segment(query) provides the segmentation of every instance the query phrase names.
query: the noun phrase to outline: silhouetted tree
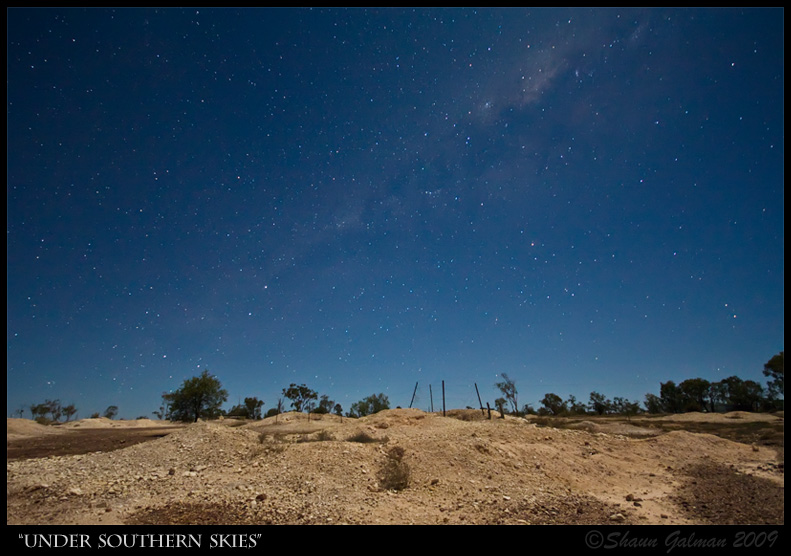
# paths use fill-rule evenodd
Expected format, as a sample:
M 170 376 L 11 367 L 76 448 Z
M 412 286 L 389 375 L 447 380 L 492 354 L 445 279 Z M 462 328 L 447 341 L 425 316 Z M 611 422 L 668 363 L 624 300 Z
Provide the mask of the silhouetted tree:
M 611 408 L 611 404 L 610 400 L 606 399 L 604 395 L 594 391 L 590 395 L 590 400 L 589 407 L 592 412 L 599 415 L 605 414 L 610 412 Z
M 369 396 L 353 404 L 350 409 L 349 414 L 350 417 L 362 417 L 374 414 L 380 411 L 391 408 L 388 397 L 382 393 Z
M 565 403 L 560 396 L 553 393 L 547 393 L 541 401 L 541 403 L 549 414 L 556 416 L 566 412 L 567 408 Z
M 495 399 L 494 404 L 497 409 L 503 416 L 503 419 L 506 412 L 506 406 L 508 402 L 507 402 L 506 398 L 502 397 L 499 397 Z
M 215 418 L 221 415 L 221 405 L 226 401 L 228 396 L 227 391 L 223 389 L 219 380 L 210 374 L 208 370 L 204 370 L 200 376 L 185 380 L 182 387 L 170 393 L 163 394 L 163 398 L 170 408 L 169 418 L 176 421 L 196 422 L 200 419 Z
M 683 380 L 678 386 L 682 400 L 680 403 L 684 411 L 698 411 L 713 410 L 713 407 L 707 407 L 707 401 L 710 401 L 711 383 L 705 379 L 699 378 Z
M 768 362 L 764 364 L 763 374 L 771 379 L 768 383 L 768 391 L 769 395 L 772 399 L 776 399 L 784 397 L 784 351 L 781 351 L 780 353 L 772 357 Z
M 521 411 L 521 415 L 535 415 L 538 413 L 530 404 L 526 404 L 522 407 Z M 501 399 L 503 398 L 499 398 L 497 399 Z M 502 402 L 505 403 L 505 401 Z
M 44 403 L 31 405 L 30 410 L 34 420 L 41 423 L 47 424 L 51 422 L 58 422 L 63 414 L 63 409 L 59 400 L 51 400 L 47 399 Z
M 645 400 L 644 404 L 648 413 L 657 414 L 662 413 L 663 409 L 662 401 L 657 395 L 650 393 L 645 395 Z
M 254 420 L 262 419 L 261 409 L 265 403 L 256 397 L 246 397 L 243 404 L 238 404 L 228 411 L 227 415 L 231 417 L 239 417 Z
M 716 411 L 721 411 L 728 408 L 729 402 L 729 396 L 727 384 L 722 381 L 711 383 L 709 393 L 709 397 L 712 408 Z
M 266 418 L 270 417 L 275 416 L 277 422 L 277 416 L 283 412 L 283 402 L 282 398 L 278 398 L 276 406 L 269 409 L 264 416 Z
M 611 406 L 613 411 L 618 414 L 627 416 L 628 418 L 640 412 L 640 408 L 639 403 L 629 401 L 628 399 L 620 397 L 614 397 Z
M 720 390 L 724 398 L 727 409 L 735 411 L 756 411 L 762 406 L 764 399 L 763 387 L 755 381 L 749 380 L 743 380 L 736 376 L 732 376 L 720 381 Z
M 574 395 L 569 395 L 568 400 L 565 402 L 569 413 L 574 415 L 578 415 L 585 414 L 587 411 L 585 404 L 577 401 Z
M 662 402 L 663 410 L 668 413 L 679 413 L 683 411 L 683 394 L 677 385 L 672 381 L 668 381 L 665 383 L 660 383 L 660 398 Z
M 70 420 L 77 412 L 77 410 L 74 404 L 69 404 L 69 405 L 62 408 L 63 415 L 66 417 L 66 422 L 70 421 Z
M 332 412 L 335 402 L 329 399 L 328 395 L 325 394 L 320 397 L 318 405 L 314 411 L 314 413 L 324 414 L 328 414 Z
M 297 385 L 293 383 L 287 389 L 283 389 L 283 395 L 293 403 L 291 404 L 295 411 L 300 412 L 309 408 L 311 400 L 316 400 L 318 396 L 316 392 L 310 389 L 305 384 Z
M 159 420 L 169 419 L 169 411 L 168 402 L 164 400 L 165 395 L 163 392 L 163 403 L 158 410 L 153 411 L 152 414 Z
M 247 397 L 244 401 L 245 406 L 248 411 L 248 418 L 258 420 L 262 418 L 262 408 L 264 404 L 263 400 L 259 400 L 255 397 Z
M 510 379 L 506 373 L 501 373 L 502 380 L 504 381 L 494 384 L 501 392 L 506 400 L 511 404 L 512 412 L 514 414 L 518 414 L 517 396 L 518 392 L 514 380 Z

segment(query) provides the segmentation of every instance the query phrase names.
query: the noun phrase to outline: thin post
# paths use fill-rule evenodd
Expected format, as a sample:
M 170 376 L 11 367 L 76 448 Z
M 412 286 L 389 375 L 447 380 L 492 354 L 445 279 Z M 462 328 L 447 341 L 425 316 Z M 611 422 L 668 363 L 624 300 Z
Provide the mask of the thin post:
M 412 408 L 416 392 L 418 386 L 418 382 L 417 381 L 414 389 L 412 398 L 409 405 L 409 408 Z
M 433 414 L 434 411 L 433 402 L 433 396 L 432 387 L 433 386 L 429 385 L 430 391 L 430 410 Z
M 483 416 L 484 412 L 484 411 L 481 399 L 477 385 L 477 383 L 473 383 L 475 384 L 476 393 L 479 401 L 479 405 Z
M 446 415 L 445 396 L 445 384 L 443 379 L 442 384 L 442 393 L 443 413 L 443 417 L 447 416 Z

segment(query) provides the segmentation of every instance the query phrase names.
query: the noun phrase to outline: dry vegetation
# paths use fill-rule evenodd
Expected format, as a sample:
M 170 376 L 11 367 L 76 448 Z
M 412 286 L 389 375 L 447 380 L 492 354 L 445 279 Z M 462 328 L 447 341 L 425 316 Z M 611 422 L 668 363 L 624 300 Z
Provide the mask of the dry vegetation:
M 229 420 L 183 426 L 151 421 L 84 420 L 52 428 L 21 419 L 8 419 L 7 524 L 367 524 L 784 524 L 783 415 L 697 414 L 649 418 L 485 419 L 478 410 L 449 411 L 447 417 L 415 410 L 396 409 L 357 419 L 289 413 L 253 423 Z

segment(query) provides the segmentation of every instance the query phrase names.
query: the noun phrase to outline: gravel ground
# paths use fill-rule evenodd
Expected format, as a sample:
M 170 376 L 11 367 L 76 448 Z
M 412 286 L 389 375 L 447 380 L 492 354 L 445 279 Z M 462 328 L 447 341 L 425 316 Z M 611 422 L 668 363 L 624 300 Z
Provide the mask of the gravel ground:
M 7 460 L 7 524 L 663 524 L 784 524 L 784 467 L 774 451 L 709 435 L 675 431 L 663 435 L 629 435 L 539 427 L 521 419 L 480 420 L 472 413 L 458 412 L 451 418 L 414 410 L 389 410 L 363 419 L 313 418 L 294 413 L 240 426 L 233 422 L 202 423 L 166 430 L 106 432 L 120 449 L 91 452 Z M 53 443 L 54 434 L 15 436 L 8 446 L 23 441 L 31 450 L 37 441 Z M 91 434 L 72 430 L 59 434 L 74 447 L 82 437 L 86 449 Z M 124 436 L 148 441 L 120 443 Z

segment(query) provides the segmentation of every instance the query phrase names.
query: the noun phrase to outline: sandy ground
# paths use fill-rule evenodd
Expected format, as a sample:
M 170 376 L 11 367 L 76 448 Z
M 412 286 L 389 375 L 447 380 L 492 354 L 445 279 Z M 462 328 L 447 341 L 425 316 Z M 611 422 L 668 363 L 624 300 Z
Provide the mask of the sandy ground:
M 148 419 L 128 420 L 112 420 L 105 418 L 89 418 L 51 426 L 43 425 L 31 420 L 16 418 L 7 418 L 7 440 L 12 440 L 20 438 L 60 434 L 69 431 L 92 429 L 122 429 L 159 427 L 172 425 L 166 421 L 156 421 Z
M 147 420 L 129 421 L 89 419 L 52 427 L 21 419 L 7 420 L 7 524 L 642 524 L 784 524 L 784 467 L 782 455 L 769 448 L 681 430 L 665 433 L 620 421 L 594 420 L 578 422 L 571 428 L 550 428 L 519 418 L 485 420 L 477 410 L 452 411 L 446 416 L 398 408 L 360 419 L 290 413 L 256 422 L 221 421 L 180 426 L 154 439 L 103 452 L 11 459 L 11 446 L 33 447 L 55 437 L 73 442 L 91 438 L 87 431 L 105 430 L 108 434 L 152 431 L 171 423 Z M 782 420 L 782 416 L 760 414 L 686 415 L 668 417 L 678 421 L 707 419 L 746 422 L 757 419 Z

